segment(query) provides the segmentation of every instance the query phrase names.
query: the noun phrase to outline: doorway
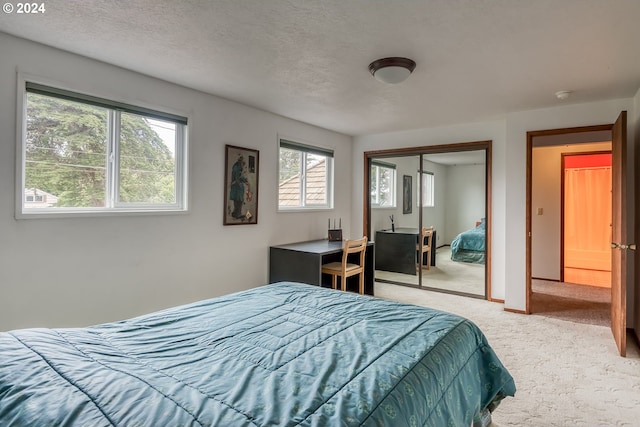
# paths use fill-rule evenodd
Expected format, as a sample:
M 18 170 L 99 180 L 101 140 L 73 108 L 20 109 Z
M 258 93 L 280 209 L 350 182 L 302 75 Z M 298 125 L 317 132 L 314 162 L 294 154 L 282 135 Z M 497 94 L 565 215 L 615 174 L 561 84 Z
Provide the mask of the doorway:
M 491 140 L 467 143 L 365 152 L 364 203 L 364 234 L 376 242 L 376 280 L 424 289 L 490 299 L 491 233 L 490 207 L 491 185 Z M 459 234 L 474 230 L 480 237 L 474 250 L 464 251 L 464 245 L 452 256 L 452 244 Z M 433 226 L 433 233 L 420 243 L 422 229 Z M 395 183 L 389 184 L 385 179 L 395 175 Z M 477 258 L 455 259 L 459 254 Z
M 587 281 L 594 265 L 593 260 L 584 259 L 594 256 L 593 251 L 584 251 L 586 241 L 596 240 L 598 248 L 610 262 L 611 218 L 597 218 L 599 234 L 585 228 L 583 221 L 596 211 L 591 195 L 575 191 L 584 185 L 582 172 L 589 169 L 581 166 L 577 160 L 580 155 L 610 153 L 611 147 L 611 127 L 597 127 L 535 132 L 528 133 L 528 153 L 529 157 L 527 203 L 528 220 L 527 281 L 527 312 L 579 322 L 610 325 L 611 294 L 609 289 L 588 287 L 575 283 Z M 611 185 L 609 180 L 605 185 L 604 201 L 611 206 Z M 606 261 L 597 270 L 609 268 Z M 567 192 L 573 198 L 566 203 Z M 565 166 L 569 166 L 569 176 Z
M 611 289 L 611 220 L 612 156 L 610 151 L 604 152 L 593 151 L 585 153 L 563 153 L 561 183 L 562 192 L 561 243 L 561 282 Z

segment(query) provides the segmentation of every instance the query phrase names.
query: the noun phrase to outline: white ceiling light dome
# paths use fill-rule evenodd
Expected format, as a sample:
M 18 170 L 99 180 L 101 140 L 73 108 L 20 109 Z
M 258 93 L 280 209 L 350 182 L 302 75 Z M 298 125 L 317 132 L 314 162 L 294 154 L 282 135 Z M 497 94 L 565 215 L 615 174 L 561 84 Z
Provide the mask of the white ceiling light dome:
M 373 62 L 369 65 L 369 69 L 372 75 L 379 81 L 389 84 L 395 84 L 400 83 L 407 79 L 416 67 L 416 63 L 411 59 L 399 57 L 390 57 L 377 60 Z

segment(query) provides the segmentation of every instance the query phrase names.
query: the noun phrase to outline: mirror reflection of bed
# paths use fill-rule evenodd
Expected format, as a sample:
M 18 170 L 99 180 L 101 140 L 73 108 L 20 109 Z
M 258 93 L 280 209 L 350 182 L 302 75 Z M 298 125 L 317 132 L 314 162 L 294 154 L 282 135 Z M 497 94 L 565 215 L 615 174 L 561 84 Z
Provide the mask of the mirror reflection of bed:
M 375 280 L 482 298 L 486 296 L 486 150 L 473 150 L 449 153 L 423 154 L 420 168 L 421 155 L 412 155 L 376 158 L 372 159 L 371 178 L 371 235 L 376 241 L 376 263 Z M 436 252 L 429 269 L 423 259 L 422 267 L 418 265 L 419 251 L 411 251 L 409 246 L 413 238 L 418 245 L 420 225 L 425 227 L 434 226 L 435 233 L 431 250 Z M 390 236 L 403 241 L 406 248 L 388 247 Z M 407 267 L 409 257 L 415 258 L 415 271 Z M 416 236 L 407 238 L 406 234 L 413 231 Z M 391 203 L 395 195 L 395 206 Z M 395 182 L 390 182 L 395 174 Z

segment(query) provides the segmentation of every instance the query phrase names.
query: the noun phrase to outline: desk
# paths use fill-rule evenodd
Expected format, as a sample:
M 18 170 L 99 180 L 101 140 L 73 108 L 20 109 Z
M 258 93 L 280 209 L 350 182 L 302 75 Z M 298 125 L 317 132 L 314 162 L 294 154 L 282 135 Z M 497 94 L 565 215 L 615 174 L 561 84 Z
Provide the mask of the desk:
M 377 231 L 375 240 L 377 244 L 375 256 L 375 269 L 380 270 L 415 275 L 417 274 L 418 254 L 416 248 L 420 234 L 418 228 L 405 228 L 401 227 L 394 230 L 381 230 Z M 432 249 L 430 253 L 431 259 L 430 266 L 436 266 L 436 232 L 434 229 L 432 237 Z
M 325 287 L 331 287 L 331 276 L 321 274 L 322 264 L 342 260 L 342 250 L 345 242 L 339 241 L 329 241 L 325 239 L 273 246 L 270 247 L 269 266 L 269 283 L 284 281 L 295 281 Z M 368 242 L 365 254 L 365 267 L 364 280 L 365 294 L 373 295 L 374 271 L 374 242 Z M 358 276 L 353 276 L 347 279 L 347 289 L 358 291 Z

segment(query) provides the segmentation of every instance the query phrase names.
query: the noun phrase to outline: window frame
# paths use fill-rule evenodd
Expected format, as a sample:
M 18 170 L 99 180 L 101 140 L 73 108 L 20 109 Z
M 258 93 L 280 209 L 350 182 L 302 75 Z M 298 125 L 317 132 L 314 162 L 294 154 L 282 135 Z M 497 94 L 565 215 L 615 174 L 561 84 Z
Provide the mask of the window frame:
M 92 93 L 81 88 L 71 88 L 66 85 L 40 77 L 18 72 L 17 85 L 16 145 L 16 182 L 15 215 L 16 219 L 46 218 L 58 218 L 106 216 L 174 214 L 186 213 L 189 209 L 189 172 L 188 168 L 189 160 L 188 137 L 191 119 L 183 113 L 140 103 Z M 105 185 L 105 207 L 77 207 L 31 208 L 25 207 L 25 202 L 27 130 L 27 93 L 36 93 L 91 105 L 97 105 L 91 101 L 109 103 L 112 107 L 108 112 L 107 128 L 108 138 L 105 156 L 107 181 Z M 112 118 L 123 113 L 137 114 L 148 118 L 168 121 L 176 124 L 175 167 L 174 171 L 175 187 L 175 203 L 141 203 L 117 201 L 119 178 L 119 148 L 120 128 L 115 126 L 119 120 Z M 38 92 L 47 89 L 63 94 L 58 96 Z M 77 96 L 73 99 L 65 98 L 64 94 Z M 38 88 L 40 90 L 28 90 L 27 85 Z
M 393 209 L 397 208 L 397 181 L 397 174 L 396 165 L 388 163 L 381 162 L 376 160 L 371 162 L 371 176 L 370 178 L 373 184 L 374 177 L 373 168 L 376 168 L 375 178 L 377 183 L 379 182 L 380 172 L 380 168 L 388 169 L 392 171 L 392 183 L 390 184 L 392 204 L 390 205 L 381 205 L 378 203 L 374 203 L 372 199 L 371 204 L 371 209 Z M 380 191 L 378 190 L 376 196 L 379 201 L 380 195 Z M 379 189 L 379 183 L 375 186 Z
M 334 173 L 334 149 L 322 147 L 315 144 L 309 144 L 298 139 L 283 136 L 279 136 L 277 140 L 278 145 L 277 166 L 277 190 L 276 194 L 277 212 L 298 212 L 321 211 L 332 210 L 334 207 L 334 190 L 335 186 Z M 280 206 L 280 151 L 282 148 L 299 151 L 302 156 L 300 161 L 304 168 L 300 173 L 300 184 L 299 193 L 301 205 L 295 206 Z M 326 204 L 305 205 L 306 173 L 306 154 L 324 155 L 326 159 L 326 180 L 325 184 L 326 198 Z

